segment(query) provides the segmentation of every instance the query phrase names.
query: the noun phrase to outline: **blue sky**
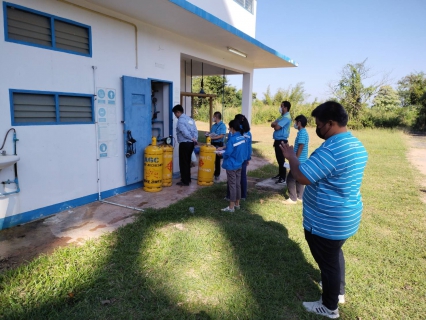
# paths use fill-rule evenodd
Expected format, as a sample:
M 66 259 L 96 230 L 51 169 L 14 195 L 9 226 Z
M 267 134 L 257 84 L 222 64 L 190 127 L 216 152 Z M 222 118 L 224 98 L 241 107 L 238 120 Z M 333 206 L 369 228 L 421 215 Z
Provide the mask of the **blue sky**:
M 266 69 L 256 70 L 254 74 L 253 89 L 261 99 L 269 83 L 273 94 L 279 88 L 286 88 L 299 82 L 304 82 L 305 91 L 310 94 L 309 101 L 313 101 L 315 97 L 324 100 L 329 96 L 328 82 L 339 79 L 339 73 L 347 63 L 356 63 L 368 58 L 367 63 L 373 74 L 377 74 L 376 79 L 384 73 L 390 73 L 390 84 L 396 87 L 396 82 L 409 73 L 420 71 L 426 72 L 426 0 L 306 0 L 302 1 L 292 0 L 258 0 L 257 5 L 257 18 L 256 39 L 298 62 L 298 68 Z M 230 79 L 232 84 L 241 88 L 241 76 Z

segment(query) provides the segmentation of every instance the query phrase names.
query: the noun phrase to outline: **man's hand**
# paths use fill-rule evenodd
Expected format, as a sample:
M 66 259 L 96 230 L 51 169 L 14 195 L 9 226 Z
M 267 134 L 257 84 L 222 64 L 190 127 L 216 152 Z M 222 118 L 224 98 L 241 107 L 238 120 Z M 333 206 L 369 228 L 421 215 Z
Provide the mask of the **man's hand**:
M 310 185 L 311 183 L 304 175 L 300 170 L 299 167 L 300 163 L 294 151 L 294 147 L 289 145 L 282 142 L 281 141 L 280 148 L 282 151 L 285 158 L 289 160 L 290 165 L 290 169 L 295 180 L 304 185 Z
M 293 146 L 291 146 L 287 143 L 286 145 L 284 142 L 281 142 L 280 146 L 279 146 L 282 151 L 284 156 L 286 159 L 290 159 L 293 156 L 295 156 L 295 154 Z
M 271 123 L 271 127 L 274 128 L 277 124 L 277 122 L 275 121 Z

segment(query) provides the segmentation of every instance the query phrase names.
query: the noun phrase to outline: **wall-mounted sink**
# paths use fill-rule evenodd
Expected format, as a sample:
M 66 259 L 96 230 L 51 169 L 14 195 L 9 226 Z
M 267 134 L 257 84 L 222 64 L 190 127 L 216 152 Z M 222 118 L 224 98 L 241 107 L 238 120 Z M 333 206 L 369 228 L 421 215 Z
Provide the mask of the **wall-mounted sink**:
M 4 168 L 14 164 L 15 163 L 20 160 L 20 157 L 16 155 L 0 155 L 0 170 L 4 169 Z

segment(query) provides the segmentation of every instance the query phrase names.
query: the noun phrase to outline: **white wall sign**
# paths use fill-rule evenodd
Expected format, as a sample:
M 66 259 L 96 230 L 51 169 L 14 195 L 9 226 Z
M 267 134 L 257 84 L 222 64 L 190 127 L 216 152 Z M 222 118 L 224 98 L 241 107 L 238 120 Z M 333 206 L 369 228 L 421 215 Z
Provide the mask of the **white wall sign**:
M 118 156 L 117 149 L 117 138 L 118 140 L 117 131 L 116 108 L 116 90 L 108 88 L 97 88 L 96 112 L 98 125 L 98 150 L 100 158 L 106 158 Z

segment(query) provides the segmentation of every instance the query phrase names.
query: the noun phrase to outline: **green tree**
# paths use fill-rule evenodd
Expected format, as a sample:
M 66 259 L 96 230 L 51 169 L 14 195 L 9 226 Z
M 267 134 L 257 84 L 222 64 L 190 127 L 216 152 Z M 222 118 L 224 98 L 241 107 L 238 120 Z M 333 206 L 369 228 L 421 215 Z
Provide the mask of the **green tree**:
M 380 87 L 384 85 L 387 81 L 387 77 L 386 75 L 379 81 L 373 83 L 366 87 L 363 82 L 370 77 L 371 79 L 370 70 L 366 65 L 367 59 L 360 63 L 348 64 L 344 66 L 340 74 L 341 78 L 337 83 L 330 85 L 331 90 L 334 98 L 344 106 L 348 113 L 350 119 L 359 120 L 364 110 L 367 106 L 371 99 L 376 93 Z
M 411 105 L 413 106 L 421 104 L 421 100 L 423 96 L 426 92 L 426 75 L 422 71 L 417 73 L 412 73 L 398 81 L 398 93 L 401 100 L 402 106 L 406 107 Z
M 270 89 L 270 85 L 268 85 L 266 92 L 263 93 L 264 95 L 263 103 L 267 105 L 271 105 L 270 106 L 273 104 L 273 100 L 272 95 Z
M 383 111 L 390 111 L 395 109 L 401 105 L 400 100 L 398 94 L 392 87 L 388 85 L 385 85 L 380 87 L 378 92 L 374 98 L 372 107 L 378 110 Z
M 241 106 L 241 101 L 242 93 L 238 96 L 236 87 L 229 85 L 228 79 L 225 77 L 224 79 L 221 75 L 214 76 L 203 76 L 204 92 L 208 94 L 216 94 L 217 96 L 216 101 L 224 102 L 223 103 L 225 107 L 232 106 Z M 201 87 L 201 77 L 197 76 L 192 78 L 192 92 L 200 93 Z M 204 107 L 208 106 L 208 99 L 198 98 L 194 98 L 194 102 L 195 108 Z

